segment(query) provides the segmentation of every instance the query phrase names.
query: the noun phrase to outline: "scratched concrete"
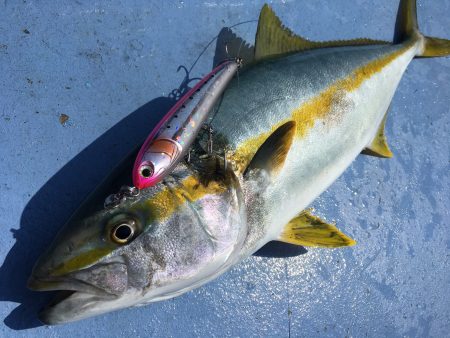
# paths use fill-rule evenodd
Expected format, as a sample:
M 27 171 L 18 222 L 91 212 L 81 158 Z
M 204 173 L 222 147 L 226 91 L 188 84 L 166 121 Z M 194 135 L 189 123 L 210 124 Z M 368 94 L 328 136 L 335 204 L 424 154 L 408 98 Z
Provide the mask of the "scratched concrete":
M 410 66 L 395 97 L 388 121 L 387 132 L 395 157 L 389 161 L 360 156 L 333 186 L 314 203 L 318 213 L 330 220 L 335 219 L 338 225 L 358 241 L 357 247 L 343 250 L 311 250 L 305 255 L 283 259 L 252 257 L 212 283 L 175 299 L 145 307 L 124 310 L 76 323 L 54 327 L 41 326 L 36 319 L 36 311 L 47 300 L 47 296 L 25 290 L 25 281 L 36 258 L 82 199 L 102 178 L 150 129 L 160 115 L 171 105 L 185 74 L 178 66 L 190 66 L 221 28 L 257 18 L 262 1 L 120 1 L 114 2 L 3 0 L 0 11 L 0 224 L 3 231 L 0 240 L 0 312 L 3 322 L 0 326 L 0 336 L 99 337 L 255 336 L 354 337 L 445 337 L 450 333 L 449 215 L 450 195 L 450 107 L 450 59 L 417 60 Z M 397 1 L 341 0 L 273 1 L 272 5 L 286 25 L 312 39 L 331 39 L 361 37 L 392 39 Z M 419 10 L 421 28 L 427 35 L 450 36 L 450 0 L 427 2 L 421 0 Z M 190 78 L 201 75 L 211 68 L 214 52 L 214 42 L 190 72 Z M 255 30 L 255 22 L 235 27 L 238 34 L 252 41 Z

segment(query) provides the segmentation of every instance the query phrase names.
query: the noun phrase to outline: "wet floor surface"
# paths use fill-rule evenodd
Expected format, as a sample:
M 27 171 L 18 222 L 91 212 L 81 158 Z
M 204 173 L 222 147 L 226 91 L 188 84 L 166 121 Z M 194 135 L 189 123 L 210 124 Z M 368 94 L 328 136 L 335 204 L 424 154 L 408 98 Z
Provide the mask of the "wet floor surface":
M 357 247 L 339 250 L 311 249 L 308 253 L 288 258 L 251 257 L 208 285 L 177 298 L 145 307 L 124 310 L 79 322 L 55 327 L 44 327 L 36 320 L 36 312 L 46 301 L 48 296 L 26 290 L 25 283 L 33 264 L 63 223 L 85 197 L 130 149 L 140 142 L 176 99 L 185 79 L 202 76 L 212 68 L 215 52 L 215 41 L 200 55 L 222 28 L 249 21 L 234 28 L 236 34 L 252 42 L 262 1 L 174 1 L 169 4 L 158 1 L 121 1 L 114 4 L 88 1 L 18 1 L 4 0 L 0 6 L 0 224 L 3 234 L 0 238 L 0 311 L 3 321 L 0 327 L 0 336 L 94 336 L 98 337 L 123 336 L 213 336 L 400 337 L 446 337 L 450 329 L 449 218 L 450 188 L 450 59 L 415 59 L 408 69 L 395 96 L 387 121 L 387 136 L 395 158 L 387 160 L 360 156 L 337 182 L 313 203 L 317 213 L 328 220 L 335 220 L 340 228 L 357 240 Z M 392 40 L 397 4 L 387 0 L 372 1 L 273 1 L 271 5 L 287 26 L 310 39 L 325 40 L 364 37 Z M 425 35 L 450 37 L 450 1 L 419 2 L 419 21 Z

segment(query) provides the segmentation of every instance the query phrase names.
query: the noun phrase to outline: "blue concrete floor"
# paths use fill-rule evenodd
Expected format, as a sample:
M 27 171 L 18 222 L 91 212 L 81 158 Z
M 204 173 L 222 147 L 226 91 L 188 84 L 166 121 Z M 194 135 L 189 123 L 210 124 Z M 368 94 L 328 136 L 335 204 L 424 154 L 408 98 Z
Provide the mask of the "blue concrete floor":
M 0 241 L 0 313 L 4 320 L 0 327 L 0 336 L 100 337 L 251 336 L 359 337 L 448 336 L 450 331 L 450 237 L 449 233 L 450 177 L 450 59 L 415 60 L 408 69 L 393 102 L 387 125 L 387 134 L 395 156 L 391 161 L 361 156 L 332 187 L 314 202 L 317 212 L 329 220 L 335 219 L 339 226 L 359 242 L 355 248 L 334 251 L 315 249 L 304 255 L 283 259 L 251 257 L 212 283 L 175 299 L 144 307 L 124 310 L 84 321 L 56 327 L 43 327 L 36 321 L 36 311 L 49 297 L 26 290 L 25 283 L 34 261 L 74 209 L 124 155 L 146 135 L 159 116 L 173 104 L 173 92 L 182 82 L 186 73 L 176 70 L 181 64 L 189 68 L 211 40 L 223 27 L 250 20 L 256 20 L 263 1 L 117 1 L 113 2 L 5 0 L 0 4 L 0 224 L 3 231 Z M 366 37 L 392 39 L 397 6 L 396 1 L 287 0 L 269 2 L 287 26 L 309 38 L 318 40 Z M 446 0 L 428 2 L 421 0 L 419 8 L 421 30 L 428 35 L 450 37 L 450 2 Z M 189 77 L 201 76 L 211 68 L 214 55 L 214 42 L 201 57 Z M 236 26 L 237 34 L 253 42 L 256 22 Z

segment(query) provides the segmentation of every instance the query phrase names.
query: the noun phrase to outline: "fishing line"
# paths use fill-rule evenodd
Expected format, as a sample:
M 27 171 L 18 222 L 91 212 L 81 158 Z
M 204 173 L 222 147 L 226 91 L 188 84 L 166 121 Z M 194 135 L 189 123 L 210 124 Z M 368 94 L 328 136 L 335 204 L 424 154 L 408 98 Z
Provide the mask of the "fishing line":
M 212 115 L 210 119 L 209 120 L 209 125 L 211 125 L 215 118 L 222 103 L 224 96 L 224 94 L 222 94 L 220 100 L 216 106 Z M 241 42 L 236 56 L 239 60 L 239 56 L 245 41 L 244 38 L 240 38 Z M 256 22 L 259 20 L 251 20 L 240 23 L 239 23 L 227 28 L 232 28 L 243 24 L 252 22 Z M 238 68 L 237 75 L 238 87 L 239 89 L 239 70 Z M 226 45 L 225 48 L 227 55 L 229 55 L 228 52 L 228 45 Z M 212 40 L 216 40 L 218 38 L 218 34 L 217 36 Z M 248 32 L 248 28 L 246 32 L 247 34 Z M 213 43 L 211 41 L 209 44 Z M 204 51 L 202 53 L 206 51 L 204 49 Z M 198 60 L 197 58 L 196 63 Z
M 197 63 L 201 57 L 206 51 L 212 43 L 218 39 L 219 35 L 218 33 L 211 41 L 208 42 L 208 43 L 200 54 L 196 59 L 192 65 L 189 70 L 189 74 L 193 69 L 194 67 Z M 259 21 L 257 20 L 247 20 L 249 21 L 244 21 L 233 25 L 228 27 L 225 27 L 230 29 L 244 24 L 255 22 Z M 243 40 L 242 42 L 245 40 L 241 39 Z
M 222 94 L 218 103 L 215 107 L 212 115 L 209 119 L 208 123 L 204 126 L 208 133 L 208 142 L 207 149 L 208 153 L 213 153 L 213 143 L 212 136 L 214 131 L 211 125 L 213 121 L 217 114 L 223 100 L 224 95 Z M 178 71 L 183 68 L 186 72 L 186 78 L 183 85 L 188 85 L 189 83 L 198 78 L 188 79 L 190 74 L 200 59 L 211 45 L 211 44 L 217 40 L 220 34 L 220 33 L 212 38 L 207 44 L 188 70 L 183 66 L 179 66 Z M 232 28 L 245 24 L 256 22 L 259 20 L 248 20 L 226 27 L 231 31 Z M 239 55 L 241 51 L 243 46 L 245 42 L 244 38 L 236 37 L 242 40 L 238 49 L 236 61 L 239 62 Z M 228 50 L 228 46 L 226 43 L 225 48 L 227 55 L 229 55 Z M 188 152 L 188 163 L 190 160 L 190 149 Z M 238 86 L 239 84 L 239 74 L 237 74 L 238 78 Z M 226 167 L 226 160 L 225 165 Z
M 191 72 L 199 60 L 204 54 L 213 42 L 217 40 L 220 34 L 220 33 L 211 39 L 207 44 L 188 70 L 184 65 L 180 65 L 177 69 L 177 73 L 182 69 L 187 73 L 179 88 L 172 91 L 170 95 L 172 95 L 175 99 L 179 99 L 183 94 L 186 89 L 192 81 L 201 80 L 201 78 L 197 77 L 190 79 L 189 77 Z M 257 20 L 247 20 L 230 26 L 225 28 L 230 29 L 241 25 L 259 21 Z M 245 40 L 241 38 L 241 44 L 239 48 L 239 54 Z M 226 51 L 228 55 L 227 45 Z

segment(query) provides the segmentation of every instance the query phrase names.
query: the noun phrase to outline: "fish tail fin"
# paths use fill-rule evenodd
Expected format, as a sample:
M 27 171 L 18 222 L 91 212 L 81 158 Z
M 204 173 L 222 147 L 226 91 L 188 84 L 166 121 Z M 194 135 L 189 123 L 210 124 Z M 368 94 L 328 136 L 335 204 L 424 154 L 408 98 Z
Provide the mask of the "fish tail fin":
M 413 40 L 422 41 L 422 48 L 418 50 L 417 57 L 441 57 L 450 55 L 450 40 L 424 36 L 420 33 L 418 25 L 416 0 L 400 0 L 400 1 L 395 30 L 394 43 L 402 43 L 409 40 Z

